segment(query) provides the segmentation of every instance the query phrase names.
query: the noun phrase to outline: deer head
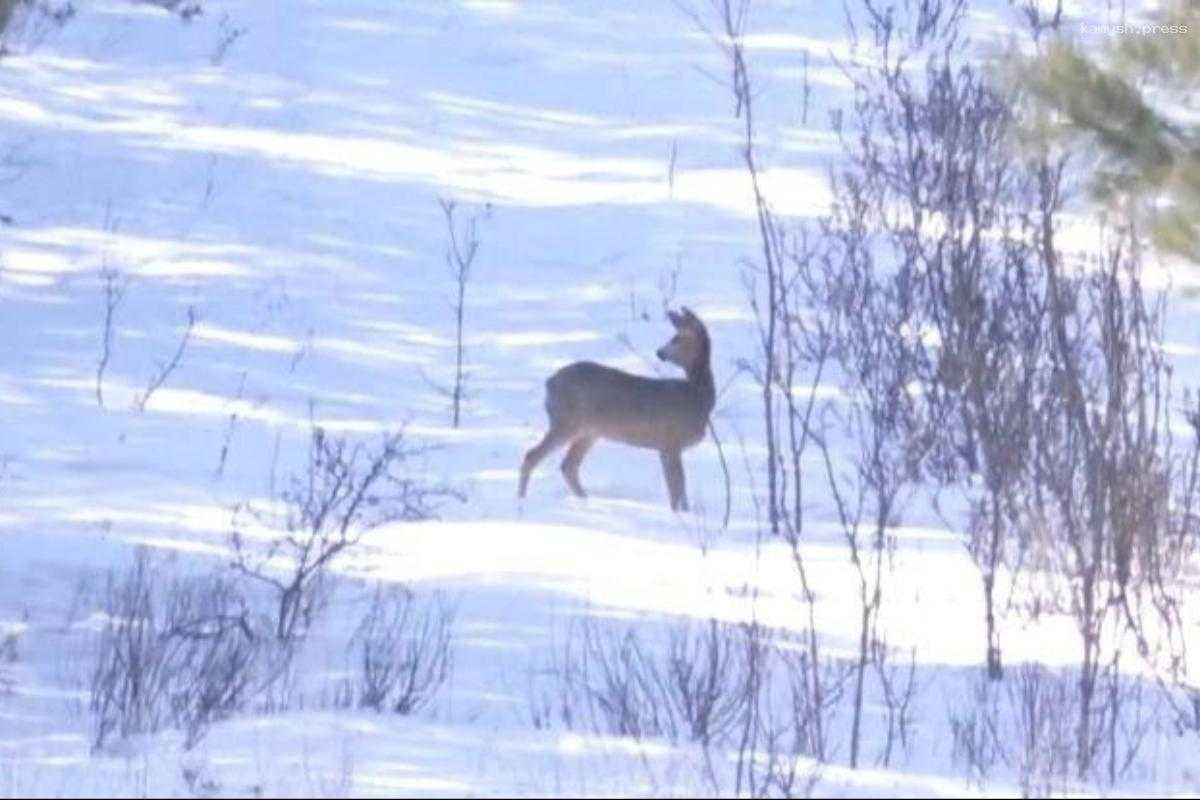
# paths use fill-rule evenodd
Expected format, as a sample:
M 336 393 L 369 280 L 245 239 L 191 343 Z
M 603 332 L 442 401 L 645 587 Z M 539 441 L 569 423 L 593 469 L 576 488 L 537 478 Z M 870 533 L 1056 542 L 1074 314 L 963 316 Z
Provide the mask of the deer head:
M 675 335 L 655 353 L 661 360 L 673 363 L 688 371 L 706 360 L 709 354 L 709 345 L 707 333 L 702 323 L 690 309 L 684 307 L 678 312 L 668 310 L 665 314 L 675 329 Z

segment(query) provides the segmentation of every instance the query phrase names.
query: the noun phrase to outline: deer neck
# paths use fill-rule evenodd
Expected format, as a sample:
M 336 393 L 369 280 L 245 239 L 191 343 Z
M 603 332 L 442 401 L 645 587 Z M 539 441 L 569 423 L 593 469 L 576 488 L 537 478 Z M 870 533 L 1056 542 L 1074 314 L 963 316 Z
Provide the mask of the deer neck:
M 708 354 L 705 352 L 705 357 L 686 370 L 686 378 L 689 384 L 693 387 L 704 402 L 705 407 L 710 410 L 715 404 L 715 388 L 714 379 Z

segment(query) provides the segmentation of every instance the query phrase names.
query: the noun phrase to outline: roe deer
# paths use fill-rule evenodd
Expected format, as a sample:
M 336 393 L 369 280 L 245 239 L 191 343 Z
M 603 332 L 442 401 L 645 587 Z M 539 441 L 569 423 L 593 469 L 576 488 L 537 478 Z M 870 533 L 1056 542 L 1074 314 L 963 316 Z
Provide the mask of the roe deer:
M 546 382 L 546 408 L 550 425 L 543 439 L 527 453 L 521 467 L 518 496 L 524 498 L 531 473 L 540 461 L 559 447 L 570 444 L 561 468 L 569 489 L 580 498 L 586 496 L 579 480 L 580 464 L 597 439 L 607 439 L 659 451 L 672 510 L 688 510 L 681 451 L 703 440 L 715 401 L 715 391 L 710 362 L 711 346 L 706 328 L 691 310 L 684 308 L 678 313 L 668 310 L 667 317 L 677 331 L 672 339 L 656 352 L 659 358 L 684 368 L 686 379 L 653 379 L 632 374 L 588 361 L 576 362 L 558 370 Z

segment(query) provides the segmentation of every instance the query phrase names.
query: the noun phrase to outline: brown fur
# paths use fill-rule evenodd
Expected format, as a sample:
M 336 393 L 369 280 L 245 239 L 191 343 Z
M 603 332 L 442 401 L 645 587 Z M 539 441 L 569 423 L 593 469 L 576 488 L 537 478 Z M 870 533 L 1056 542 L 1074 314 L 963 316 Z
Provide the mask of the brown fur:
M 705 327 L 693 313 L 685 308 L 679 313 L 668 311 L 668 318 L 677 330 L 672 339 L 657 352 L 658 357 L 684 368 L 686 379 L 653 379 L 632 374 L 588 361 L 576 362 L 557 371 L 546 381 L 546 408 L 551 426 L 541 441 L 527 453 L 521 467 L 518 495 L 524 498 L 531 473 L 542 459 L 558 448 L 570 444 L 561 469 L 571 491 L 579 497 L 586 496 L 579 479 L 579 467 L 597 438 L 659 451 L 672 509 L 688 509 L 681 451 L 703 440 L 716 396 L 711 369 L 711 343 Z

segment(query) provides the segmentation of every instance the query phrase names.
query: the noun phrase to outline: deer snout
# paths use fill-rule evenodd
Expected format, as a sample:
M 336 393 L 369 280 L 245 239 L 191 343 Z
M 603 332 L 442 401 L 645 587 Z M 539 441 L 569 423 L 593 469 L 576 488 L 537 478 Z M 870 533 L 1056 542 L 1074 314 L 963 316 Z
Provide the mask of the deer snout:
M 657 350 L 656 353 L 657 357 L 661 360 L 666 361 L 668 360 L 668 350 L 665 346 Z

